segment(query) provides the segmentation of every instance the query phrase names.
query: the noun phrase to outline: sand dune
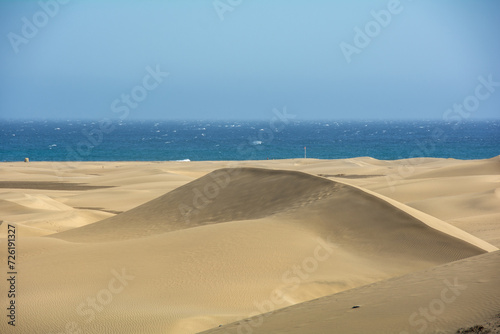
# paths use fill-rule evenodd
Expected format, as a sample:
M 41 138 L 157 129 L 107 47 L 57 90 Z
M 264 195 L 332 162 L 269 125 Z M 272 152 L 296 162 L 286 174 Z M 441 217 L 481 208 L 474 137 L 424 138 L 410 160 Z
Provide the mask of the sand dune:
M 34 195 L 17 192 L 5 192 L 0 194 L 0 208 L 3 217 L 12 220 L 21 220 L 23 223 L 20 227 L 24 236 L 39 236 L 51 234 L 81 226 L 104 219 L 113 215 L 105 212 L 94 210 L 77 210 L 54 199 L 44 194 L 38 194 Z M 5 234 L 0 233 L 0 237 L 5 237 Z
M 442 286 L 444 278 L 465 277 L 470 287 L 444 315 L 429 325 L 429 329 L 451 329 L 491 316 L 497 306 L 495 294 L 489 293 L 498 277 L 494 247 L 480 238 L 498 234 L 494 190 L 498 181 L 489 161 L 468 162 L 438 159 L 421 159 L 413 174 L 425 176 L 401 179 L 395 192 L 390 192 L 385 177 L 397 170 L 398 162 L 380 161 L 370 158 L 326 161 L 309 159 L 251 162 L 78 163 L 63 166 L 64 177 L 54 182 L 78 183 L 90 186 L 87 190 L 0 189 L 0 202 L 4 223 L 0 225 L 0 243 L 5 241 L 7 222 L 18 225 L 20 265 L 19 324 L 15 332 L 0 321 L 0 333 L 58 333 L 80 330 L 85 333 L 195 333 L 269 311 L 294 305 L 284 318 L 266 317 L 265 324 L 250 329 L 267 333 L 292 330 L 302 333 L 343 332 L 352 320 L 358 324 L 358 332 L 370 332 L 370 321 L 378 332 L 406 330 L 412 332 L 419 328 L 408 323 L 409 311 L 430 303 L 432 293 Z M 0 166 L 1 170 L 14 175 L 17 181 L 51 180 L 50 165 L 38 163 L 26 165 L 8 163 Z M 310 300 L 331 295 L 327 307 Z M 455 176 L 439 175 L 440 168 L 452 168 Z M 434 181 L 452 190 L 433 189 L 427 184 Z M 460 178 L 473 189 L 468 192 L 453 179 Z M 355 317 L 355 311 L 366 312 L 367 323 Z M 482 217 L 482 230 L 474 229 L 476 217 Z M 450 212 L 436 204 L 434 209 L 430 200 L 450 206 Z M 431 214 L 433 210 L 440 210 L 446 222 Z M 464 166 L 469 164 L 481 169 L 476 173 Z M 1 252 L 0 267 L 6 267 L 5 256 Z M 454 222 L 474 235 L 448 224 Z M 362 308 L 350 309 L 354 299 Z M 0 295 L 6 295 L 5 285 L 0 285 Z M 331 330 L 333 320 L 339 327 Z M 399 295 L 394 305 L 389 301 Z M 406 290 L 410 283 L 414 292 Z M 236 329 L 228 326 L 228 334 Z M 342 297 L 352 292 L 354 297 Z
M 223 169 L 215 171 L 134 209 L 92 225 L 53 236 L 67 240 L 81 240 L 92 241 L 96 240 L 107 241 L 117 238 L 131 238 L 172 231 L 209 224 L 239 220 L 257 219 L 272 215 L 295 208 L 328 196 L 342 186 L 327 180 L 296 172 L 286 171 L 276 171 L 252 168 L 239 168 L 235 169 Z M 121 234 L 115 234 L 117 228 L 123 229 Z
M 427 178 L 444 177 L 467 176 L 490 175 L 497 175 L 500 171 L 500 156 L 497 156 L 490 159 L 482 160 L 473 160 L 467 161 L 455 160 L 455 165 L 443 167 L 441 159 L 438 159 L 438 163 L 436 167 L 431 170 L 415 174 L 414 176 L 410 176 L 409 178 Z
M 282 213 L 305 217 L 312 214 L 319 218 L 320 223 L 308 223 L 309 228 L 324 229 L 324 233 L 338 230 L 353 229 L 379 229 L 379 235 L 401 228 L 423 227 L 421 222 L 408 215 L 409 208 L 404 211 L 394 203 L 388 204 L 389 199 L 343 184 L 304 173 L 280 170 L 271 170 L 255 168 L 235 168 L 217 170 L 149 202 L 123 213 L 100 222 L 52 235 L 54 237 L 75 241 L 107 241 L 134 238 L 204 225 L 232 221 L 255 219 L 278 215 Z M 378 223 L 376 227 L 365 224 L 368 219 Z M 474 243 L 471 236 L 464 236 L 465 241 Z M 489 251 L 488 245 L 483 247 L 477 242 L 477 246 Z
M 420 272 L 413 273 L 318 299 L 247 319 L 215 329 L 203 332 L 205 334 L 228 333 L 298 333 L 395 333 L 399 334 L 412 333 L 456 333 L 457 329 L 471 327 L 499 313 L 500 305 L 500 290 L 496 287 L 500 286 L 500 253 L 498 251 L 440 266 Z

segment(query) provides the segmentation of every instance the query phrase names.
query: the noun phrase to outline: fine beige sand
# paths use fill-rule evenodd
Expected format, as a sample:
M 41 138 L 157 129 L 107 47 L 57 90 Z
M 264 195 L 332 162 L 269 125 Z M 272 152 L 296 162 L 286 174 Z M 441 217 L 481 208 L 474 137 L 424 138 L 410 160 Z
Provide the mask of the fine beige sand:
M 453 332 L 492 318 L 500 312 L 500 171 L 500 157 L 485 160 L 421 159 L 385 161 L 363 157 L 343 160 L 296 159 L 292 160 L 230 162 L 63 162 L 0 163 L 0 264 L 3 283 L 7 278 L 7 225 L 16 225 L 17 278 L 16 289 L 16 327 L 9 326 L 4 314 L 0 323 L 0 333 L 260 333 L 394 333 Z M 8 286 L 1 282 L 2 309 L 7 307 Z

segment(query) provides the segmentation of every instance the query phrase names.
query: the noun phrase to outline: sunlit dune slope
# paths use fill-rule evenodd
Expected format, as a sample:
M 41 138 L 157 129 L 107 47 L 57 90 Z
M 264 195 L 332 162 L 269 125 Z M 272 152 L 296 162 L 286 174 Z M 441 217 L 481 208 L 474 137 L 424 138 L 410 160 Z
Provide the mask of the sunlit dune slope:
M 391 333 L 397 334 L 420 333 L 457 333 L 458 328 L 470 328 L 499 313 L 500 307 L 500 291 L 497 287 L 500 283 L 500 252 L 497 251 L 439 266 L 423 271 L 409 274 L 296 305 L 269 313 L 203 332 L 203 334 L 263 333 L 290 334 L 319 333 Z

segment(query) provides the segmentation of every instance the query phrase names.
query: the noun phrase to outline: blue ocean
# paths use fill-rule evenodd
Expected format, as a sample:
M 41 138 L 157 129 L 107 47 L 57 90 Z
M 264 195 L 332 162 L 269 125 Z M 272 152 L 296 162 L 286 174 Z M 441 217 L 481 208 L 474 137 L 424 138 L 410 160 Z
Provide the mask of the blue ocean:
M 500 155 L 500 120 L 469 121 L 458 124 L 435 121 L 303 121 L 274 118 L 270 121 L 114 121 L 107 120 L 97 121 L 80 120 L 56 121 L 0 121 L 0 161 L 21 161 L 25 158 L 35 161 L 163 161 L 188 160 L 193 161 L 216 160 L 256 160 L 302 158 L 334 159 L 367 156 L 384 160 L 404 159 L 414 157 L 431 157 L 465 159 L 483 159 Z

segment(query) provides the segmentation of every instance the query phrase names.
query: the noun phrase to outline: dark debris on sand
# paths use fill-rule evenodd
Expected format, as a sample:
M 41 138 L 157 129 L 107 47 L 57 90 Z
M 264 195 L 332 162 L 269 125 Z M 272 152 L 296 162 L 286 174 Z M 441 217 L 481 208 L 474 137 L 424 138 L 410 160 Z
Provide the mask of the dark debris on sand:
M 487 320 L 482 324 L 467 328 L 462 328 L 460 329 L 455 333 L 460 334 L 471 334 L 475 333 L 486 334 L 500 334 L 500 314 L 497 314 L 494 318 Z

